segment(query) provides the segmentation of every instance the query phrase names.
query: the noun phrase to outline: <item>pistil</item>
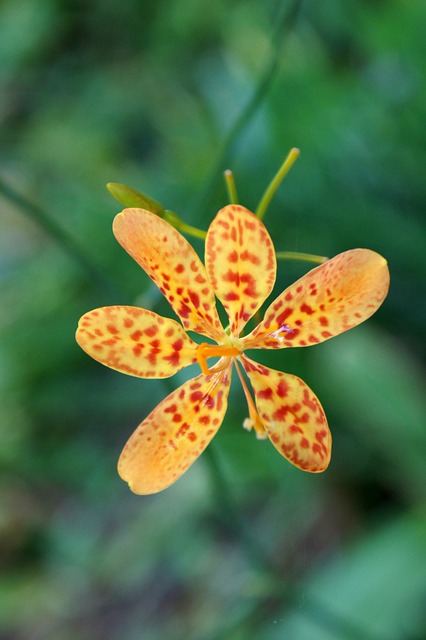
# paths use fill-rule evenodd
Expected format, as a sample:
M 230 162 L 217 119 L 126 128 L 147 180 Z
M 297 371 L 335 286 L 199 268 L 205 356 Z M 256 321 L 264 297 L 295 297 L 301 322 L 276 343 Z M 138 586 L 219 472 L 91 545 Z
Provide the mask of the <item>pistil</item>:
M 208 368 L 207 359 L 213 357 L 231 357 L 240 355 L 241 351 L 237 347 L 228 345 L 222 345 L 203 343 L 197 347 L 197 359 L 203 373 L 207 375 L 221 370 L 216 367 Z M 227 366 L 229 361 L 227 361 L 222 369 Z

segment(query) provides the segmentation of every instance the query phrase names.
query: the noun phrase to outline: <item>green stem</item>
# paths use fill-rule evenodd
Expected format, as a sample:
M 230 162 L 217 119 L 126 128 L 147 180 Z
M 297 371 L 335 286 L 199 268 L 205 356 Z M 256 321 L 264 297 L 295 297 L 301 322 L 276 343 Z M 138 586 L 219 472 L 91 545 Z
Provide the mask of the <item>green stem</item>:
M 229 484 L 226 478 L 217 453 L 217 444 L 212 442 L 203 454 L 209 467 L 214 500 L 219 514 L 222 526 L 237 539 L 241 540 L 244 549 L 251 562 L 260 571 L 266 574 L 270 574 L 274 569 L 267 559 L 263 551 L 257 543 L 256 539 L 251 534 L 249 528 L 245 526 L 239 512 L 237 504 L 232 495 Z
M 179 230 L 192 236 L 203 240 L 206 238 L 207 232 L 187 224 L 182 221 L 181 222 L 176 228 Z
M 278 614 L 289 605 L 300 608 L 298 586 L 294 587 L 283 578 L 280 568 L 275 562 L 270 560 L 252 532 L 251 527 L 244 522 L 237 503 L 233 496 L 217 452 L 217 444 L 213 441 L 202 455 L 209 466 L 213 495 L 222 525 L 243 547 L 248 558 L 262 575 L 267 592 L 249 603 L 240 614 L 226 621 L 219 633 L 212 636 L 214 640 L 231 637 L 236 633 L 236 637 L 246 637 L 262 627 L 266 616 Z M 301 614 L 310 619 L 317 625 L 334 633 L 336 638 L 346 638 L 350 640 L 385 640 L 366 630 L 356 622 L 327 607 L 317 600 L 315 596 L 304 593 L 304 608 Z
M 205 239 L 207 234 L 206 231 L 200 229 L 190 225 L 186 224 L 178 215 L 171 211 L 165 209 L 164 214 L 164 219 L 168 222 L 174 227 L 178 230 L 200 239 Z
M 234 178 L 233 173 L 230 169 L 224 170 L 224 176 L 227 189 L 228 193 L 228 196 L 230 204 L 238 204 L 238 197 Z
M 262 220 L 272 199 L 276 192 L 282 181 L 289 171 L 300 154 L 299 148 L 292 148 L 276 174 L 271 181 L 264 193 L 255 212 L 258 217 Z
M 311 262 L 317 264 L 321 264 L 327 261 L 328 257 L 306 253 L 300 252 L 286 251 L 276 252 L 277 259 L 286 260 L 291 260 Z
M 290 2 L 276 21 L 278 27 L 272 39 L 271 55 L 265 66 L 262 74 L 259 78 L 254 92 L 228 131 L 219 151 L 208 179 L 201 192 L 192 204 L 192 210 L 197 211 L 211 201 L 224 165 L 229 165 L 236 151 L 236 143 L 241 134 L 253 118 L 262 103 L 274 80 L 282 58 L 282 50 L 286 42 L 286 34 L 290 32 L 297 17 L 300 8 L 303 0 L 295 0 Z
M 108 296 L 112 296 L 117 295 L 117 291 L 103 275 L 103 272 L 87 258 L 85 252 L 73 239 L 48 213 L 19 193 L 12 187 L 0 179 L 0 194 L 4 196 L 7 200 L 15 205 L 26 214 L 41 227 L 62 246 L 65 251 L 83 271 L 85 271 L 90 280 L 96 283 L 97 287 L 101 290 Z

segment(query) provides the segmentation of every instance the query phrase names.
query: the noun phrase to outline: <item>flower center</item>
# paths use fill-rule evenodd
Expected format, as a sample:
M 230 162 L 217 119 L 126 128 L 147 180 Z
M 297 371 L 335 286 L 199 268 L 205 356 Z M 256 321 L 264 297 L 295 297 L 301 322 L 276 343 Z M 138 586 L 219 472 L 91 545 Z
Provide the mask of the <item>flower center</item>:
M 232 345 L 219 345 L 215 344 L 201 343 L 197 348 L 197 359 L 201 369 L 205 375 L 222 370 L 215 367 L 209 368 L 207 363 L 207 359 L 213 357 L 231 357 L 240 355 L 243 351 L 239 347 Z M 227 366 L 226 362 L 225 366 Z

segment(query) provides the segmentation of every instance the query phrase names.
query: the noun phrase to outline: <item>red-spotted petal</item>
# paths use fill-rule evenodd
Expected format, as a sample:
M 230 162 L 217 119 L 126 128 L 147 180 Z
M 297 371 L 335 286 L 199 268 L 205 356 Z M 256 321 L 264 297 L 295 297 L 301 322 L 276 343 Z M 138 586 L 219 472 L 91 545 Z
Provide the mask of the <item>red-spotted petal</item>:
M 194 331 L 217 340 L 222 338 L 224 334 L 216 309 L 214 295 L 204 267 L 195 251 L 185 238 L 167 222 L 151 212 L 141 209 L 127 208 L 115 217 L 113 225 L 114 234 L 117 240 L 147 273 L 163 293 L 182 322 L 185 329 Z
M 139 426 L 127 443 L 119 459 L 118 470 L 122 479 L 129 483 L 131 490 L 138 494 L 149 494 L 161 491 L 176 481 L 194 462 L 207 446 L 218 430 L 225 416 L 231 375 L 231 367 L 224 370 L 207 376 L 203 374 L 186 382 L 161 402 Z
M 299 377 L 274 370 L 254 362 L 243 355 L 242 361 L 255 393 L 256 406 L 266 432 L 276 449 L 293 464 L 304 471 L 315 472 L 325 471 L 329 463 L 331 454 L 331 436 L 324 411 L 318 399 L 309 387 Z
M 238 205 L 230 205 L 220 210 L 209 227 L 206 240 L 205 257 L 207 272 L 215 293 L 229 314 L 232 335 L 239 335 L 246 323 L 259 308 L 270 293 L 275 283 L 276 271 L 276 261 L 274 248 L 270 237 L 264 225 L 253 213 Z
M 263 321 L 248 335 L 243 338 L 245 348 L 277 348 L 309 345 L 322 342 L 354 327 L 366 320 L 379 308 L 387 294 L 389 286 L 389 272 L 386 261 L 381 255 L 366 249 L 354 249 L 340 254 L 309 272 L 279 295 L 266 311 Z
M 172 375 L 184 367 L 197 361 L 196 354 L 197 345 L 187 335 L 179 323 L 171 319 L 162 317 L 151 311 L 131 306 L 110 306 L 96 309 L 85 314 L 80 320 L 76 335 L 76 340 L 83 350 L 96 360 L 111 368 L 127 374 L 145 378 L 164 378 Z

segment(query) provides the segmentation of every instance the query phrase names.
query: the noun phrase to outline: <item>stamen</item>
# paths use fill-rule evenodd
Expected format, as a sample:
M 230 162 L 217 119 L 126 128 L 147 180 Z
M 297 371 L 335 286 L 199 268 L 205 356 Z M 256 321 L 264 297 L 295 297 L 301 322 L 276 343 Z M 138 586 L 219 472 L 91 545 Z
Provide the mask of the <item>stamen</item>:
M 235 362 L 236 369 L 239 377 L 242 384 L 245 396 L 247 401 L 249 413 L 249 418 L 246 418 L 243 423 L 243 427 L 250 431 L 253 427 L 257 435 L 255 436 L 259 439 L 266 439 L 267 435 L 261 419 L 258 413 L 253 399 L 248 388 L 244 378 L 241 372 L 237 362 Z
M 241 352 L 237 347 L 202 343 L 197 348 L 197 359 L 203 373 L 207 375 L 207 374 L 219 371 L 220 369 L 214 368 L 208 368 L 207 359 L 211 357 L 221 357 L 226 356 L 230 357 L 239 355 Z

